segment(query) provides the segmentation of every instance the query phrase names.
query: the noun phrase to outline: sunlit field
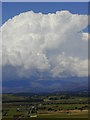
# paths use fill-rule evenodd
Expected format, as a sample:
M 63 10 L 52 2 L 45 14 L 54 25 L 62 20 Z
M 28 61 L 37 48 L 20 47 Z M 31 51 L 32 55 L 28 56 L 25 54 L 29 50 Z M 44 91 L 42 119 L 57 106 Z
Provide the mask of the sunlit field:
M 34 95 L 24 94 L 4 94 L 3 97 L 3 110 L 2 115 L 3 113 L 3 119 L 8 118 L 37 118 L 35 119 L 44 118 L 56 118 L 54 119 L 61 118 L 88 118 L 88 100 L 87 96 L 77 95 L 70 95 L 64 94 L 55 93 L 51 94 L 39 95 L 32 94 Z

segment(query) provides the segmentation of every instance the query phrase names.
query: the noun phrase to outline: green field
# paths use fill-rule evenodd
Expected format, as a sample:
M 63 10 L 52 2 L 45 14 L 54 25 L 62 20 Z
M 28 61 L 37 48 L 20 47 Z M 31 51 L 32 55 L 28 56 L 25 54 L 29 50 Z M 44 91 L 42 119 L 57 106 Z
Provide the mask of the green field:
M 9 118 L 7 119 L 14 118 L 19 118 L 38 119 L 44 118 L 49 119 L 54 118 L 52 119 L 69 118 L 88 118 L 88 98 L 87 96 L 79 95 L 74 95 L 60 94 L 56 94 L 57 93 L 53 94 L 37 95 L 30 95 L 6 94 L 3 95 L 3 108 L 2 113 L 3 119 Z M 34 117 L 36 118 L 31 118 Z

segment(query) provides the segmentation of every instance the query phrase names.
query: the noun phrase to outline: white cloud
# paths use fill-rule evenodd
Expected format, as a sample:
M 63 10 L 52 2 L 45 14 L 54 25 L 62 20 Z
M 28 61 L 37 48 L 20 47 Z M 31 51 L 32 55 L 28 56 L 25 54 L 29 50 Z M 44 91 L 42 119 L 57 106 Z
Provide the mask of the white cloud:
M 57 76 L 61 77 L 78 76 L 79 77 L 88 76 L 88 71 L 87 73 L 88 69 L 88 66 L 87 68 L 88 64 L 88 60 L 82 60 L 78 58 L 70 56 L 65 57 L 67 56 L 63 53 L 62 55 L 61 53 L 61 55 L 57 57 L 57 62 L 54 68 L 53 70 L 52 68 L 53 77 L 57 77 Z
M 88 17 L 87 15 L 83 15 L 73 14 L 68 11 L 58 11 L 54 14 L 48 13 L 50 14 L 35 13 L 32 11 L 24 13 L 23 13 L 9 20 L 1 27 L 2 31 L 3 49 L 3 65 L 4 67 L 8 65 L 16 68 L 14 69 L 17 70 L 17 74 L 21 76 L 30 76 L 35 73 L 32 71 L 38 71 L 38 73 L 42 71 L 51 75 L 51 77 L 56 77 L 81 76 L 87 76 L 88 72 L 88 38 L 88 34 L 83 32 L 83 28 L 84 29 L 87 27 L 88 23 Z

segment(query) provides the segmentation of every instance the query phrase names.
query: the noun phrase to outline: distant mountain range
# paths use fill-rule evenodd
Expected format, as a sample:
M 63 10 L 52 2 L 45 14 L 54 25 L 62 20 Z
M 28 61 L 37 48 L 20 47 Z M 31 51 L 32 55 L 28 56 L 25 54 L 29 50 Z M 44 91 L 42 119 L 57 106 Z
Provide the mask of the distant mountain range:
M 86 77 L 72 77 L 70 78 L 65 78 L 57 79 L 51 80 L 53 79 L 43 80 L 36 80 L 38 81 L 23 79 L 25 80 L 16 80 L 4 81 L 3 79 L 3 93 L 17 93 L 24 92 L 28 93 L 26 92 L 33 93 L 46 93 L 50 92 L 50 93 L 62 91 L 87 91 L 88 89 L 88 78 Z

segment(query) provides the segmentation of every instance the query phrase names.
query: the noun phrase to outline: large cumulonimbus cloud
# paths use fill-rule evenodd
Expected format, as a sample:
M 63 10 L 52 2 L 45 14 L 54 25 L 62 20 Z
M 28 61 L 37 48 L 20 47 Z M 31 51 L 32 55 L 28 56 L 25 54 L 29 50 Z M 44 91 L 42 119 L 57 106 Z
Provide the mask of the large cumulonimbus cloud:
M 75 76 L 80 77 L 87 76 L 88 74 L 88 33 L 84 33 L 83 30 L 87 27 L 88 23 L 88 17 L 87 15 L 83 15 L 73 14 L 68 11 L 58 11 L 54 14 L 49 13 L 51 14 L 34 13 L 33 11 L 28 11 L 30 12 L 23 13 L 10 19 L 1 27 L 2 31 L 3 49 L 3 64 L 4 70 L 8 65 L 10 69 L 15 68 L 15 71 L 17 75 L 22 77 L 24 76 L 29 77 L 36 74 L 37 75 L 42 72 L 51 77 L 62 77 Z

